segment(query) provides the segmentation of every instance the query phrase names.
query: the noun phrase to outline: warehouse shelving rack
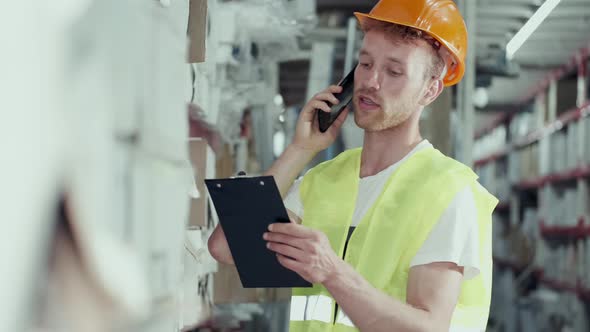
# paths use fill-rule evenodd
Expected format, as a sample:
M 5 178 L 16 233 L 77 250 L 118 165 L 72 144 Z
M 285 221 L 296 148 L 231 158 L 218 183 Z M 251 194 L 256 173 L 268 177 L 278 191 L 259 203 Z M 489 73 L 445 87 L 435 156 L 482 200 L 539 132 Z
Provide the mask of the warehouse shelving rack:
M 562 292 L 568 292 L 578 296 L 579 299 L 585 301 L 590 301 L 590 289 L 583 287 L 580 283 L 574 284 L 576 285 L 544 277 L 542 271 L 537 274 L 542 284 L 554 290 Z
M 515 104 L 476 133 L 475 138 L 474 167 L 483 185 L 499 197 L 500 203 L 495 211 L 494 222 L 501 223 L 506 227 L 524 227 L 525 222 L 532 214 L 534 221 L 535 258 L 527 267 L 510 256 L 511 250 L 503 250 L 504 255 L 494 254 L 494 261 L 496 268 L 512 270 L 515 274 L 530 273 L 544 286 L 559 292 L 575 294 L 583 301 L 590 302 L 590 100 L 590 77 L 587 72 L 590 65 L 590 44 L 573 55 L 568 63 L 550 73 Z M 547 251 L 564 253 L 563 261 L 580 260 L 567 270 L 553 266 L 557 259 L 546 259 Z M 486 147 L 484 155 L 476 153 L 482 145 L 476 143 L 496 139 L 500 130 L 498 143 Z M 557 198 L 561 200 L 556 208 Z
M 572 293 L 578 297 L 583 300 L 590 300 L 590 288 L 583 287 L 580 283 L 572 284 L 565 282 L 552 279 L 545 276 L 542 269 L 535 268 L 532 272 L 541 282 L 543 284 L 548 287 L 557 291 L 566 292 Z M 519 273 L 523 271 L 524 267 L 520 266 L 509 260 L 503 259 L 504 258 L 495 257 L 494 260 L 496 265 L 501 268 L 507 268 L 515 272 L 515 273 Z

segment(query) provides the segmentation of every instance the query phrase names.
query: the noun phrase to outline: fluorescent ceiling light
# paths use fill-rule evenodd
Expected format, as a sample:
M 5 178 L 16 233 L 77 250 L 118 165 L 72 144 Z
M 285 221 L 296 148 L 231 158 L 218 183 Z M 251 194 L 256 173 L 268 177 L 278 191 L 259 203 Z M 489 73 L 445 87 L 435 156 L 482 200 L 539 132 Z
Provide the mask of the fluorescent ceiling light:
M 506 56 L 508 60 L 512 59 L 514 55 L 517 51 L 524 43 L 560 2 L 562 0 L 546 0 L 521 28 L 513 37 L 508 43 L 506 47 Z

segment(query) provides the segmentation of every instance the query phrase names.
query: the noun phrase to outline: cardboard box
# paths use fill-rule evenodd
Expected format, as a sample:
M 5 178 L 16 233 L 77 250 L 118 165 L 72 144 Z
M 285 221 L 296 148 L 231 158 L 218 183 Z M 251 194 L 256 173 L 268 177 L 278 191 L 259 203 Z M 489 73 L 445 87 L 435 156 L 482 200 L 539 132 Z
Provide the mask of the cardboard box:
M 234 159 L 232 150 L 230 144 L 226 143 L 223 147 L 222 151 L 218 157 L 216 161 L 216 176 L 219 178 L 227 178 L 232 176 L 236 173 L 234 168 Z
M 220 264 L 217 271 L 214 275 L 214 295 L 213 299 L 215 304 L 242 303 L 258 303 L 282 301 L 289 300 L 291 295 L 291 288 L 282 288 L 278 289 L 272 288 L 265 289 L 251 288 L 243 288 L 236 268 L 235 266 Z
M 199 199 L 191 199 L 190 206 L 188 226 L 208 227 L 208 206 L 209 202 L 206 193 L 206 188 L 203 179 L 215 177 L 215 157 L 213 151 L 208 145 L 206 140 L 199 138 L 189 138 L 189 155 L 191 164 L 193 168 L 193 173 L 195 180 L 196 187 L 200 195 Z
M 256 289 L 246 289 L 242 287 L 236 267 L 224 264 L 220 264 L 217 273 L 214 274 L 214 293 L 213 300 L 215 304 L 240 303 L 253 303 L 257 302 Z
M 189 13 L 188 32 L 189 45 L 188 49 L 187 60 L 190 63 L 199 63 L 205 61 L 206 49 L 207 23 L 207 0 L 191 0 Z

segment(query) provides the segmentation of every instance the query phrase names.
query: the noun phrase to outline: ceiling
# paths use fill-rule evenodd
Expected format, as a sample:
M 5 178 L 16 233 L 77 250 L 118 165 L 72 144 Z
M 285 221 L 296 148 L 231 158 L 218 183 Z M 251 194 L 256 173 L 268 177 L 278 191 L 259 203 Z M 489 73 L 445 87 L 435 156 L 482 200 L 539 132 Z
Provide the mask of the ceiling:
M 588 46 L 590 42 L 590 0 L 562 0 L 537 29 L 529 37 L 515 54 L 512 61 L 520 67 L 518 78 L 494 77 L 488 91 L 490 103 L 495 104 L 509 104 L 519 101 L 540 80 L 547 75 L 549 70 L 559 67 L 567 63 L 580 48 Z M 496 52 L 504 50 L 507 43 L 544 1 L 540 0 L 479 0 L 477 14 L 477 35 L 476 39 L 477 51 L 477 62 L 482 63 Z
M 491 83 L 488 87 L 489 103 L 493 105 L 504 105 L 517 102 L 541 79 L 551 70 L 568 62 L 576 51 L 590 44 L 590 0 L 562 0 L 558 5 L 515 54 L 511 62 L 507 64 L 504 59 L 506 44 L 527 21 L 544 1 L 540 0 L 479 0 L 477 4 L 476 31 L 476 50 L 477 76 L 483 78 L 486 73 L 494 73 Z M 316 0 L 319 23 L 315 33 L 325 38 L 333 38 L 336 42 L 336 49 L 343 51 L 346 33 L 345 26 L 353 11 L 368 12 L 377 1 L 341 0 Z M 304 103 L 307 81 L 307 73 L 309 66 L 308 58 L 304 57 L 281 65 L 280 88 L 286 103 L 291 105 Z M 342 70 L 342 59 L 335 58 L 334 81 L 338 80 Z M 335 54 L 343 54 L 339 50 Z

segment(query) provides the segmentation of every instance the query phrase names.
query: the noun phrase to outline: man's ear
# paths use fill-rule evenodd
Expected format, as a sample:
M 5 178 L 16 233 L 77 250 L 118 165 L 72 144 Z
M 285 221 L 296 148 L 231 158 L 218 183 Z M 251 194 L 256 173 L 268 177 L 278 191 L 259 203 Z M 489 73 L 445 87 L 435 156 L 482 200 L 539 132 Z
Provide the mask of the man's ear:
M 442 92 L 444 88 L 444 85 L 442 79 L 432 79 L 429 83 L 429 85 L 423 96 L 420 101 L 420 105 L 422 106 L 426 106 L 432 103 Z

